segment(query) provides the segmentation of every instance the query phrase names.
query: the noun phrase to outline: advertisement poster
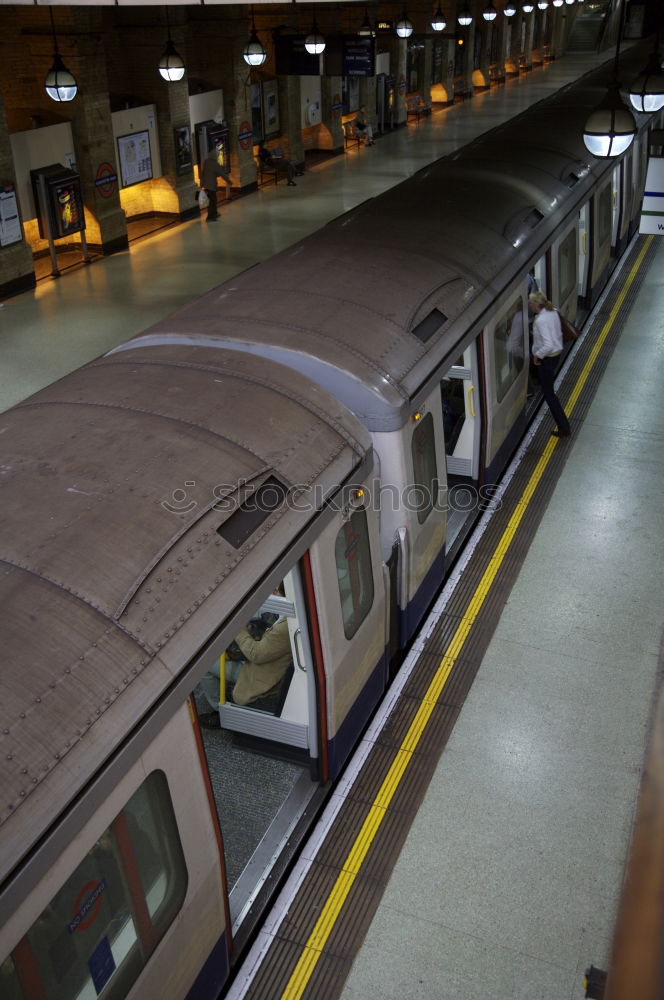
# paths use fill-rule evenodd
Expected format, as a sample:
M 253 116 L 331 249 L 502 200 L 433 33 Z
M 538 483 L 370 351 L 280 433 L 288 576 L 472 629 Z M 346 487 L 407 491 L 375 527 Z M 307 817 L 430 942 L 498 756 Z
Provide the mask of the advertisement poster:
M 262 85 L 263 107 L 264 124 L 266 138 L 278 134 L 280 130 L 277 84 L 277 79 L 264 81 Z
M 79 232 L 83 227 L 82 207 L 79 201 L 79 190 L 78 181 L 74 182 L 67 180 L 53 186 L 53 208 L 56 214 L 56 238 L 66 236 L 72 233 Z
M 117 139 L 120 168 L 122 183 L 122 187 L 128 187 L 152 178 L 152 162 L 148 130 L 123 136 Z
M 174 135 L 176 159 L 176 170 L 179 175 L 186 174 L 193 166 L 191 131 L 188 125 L 179 126 L 174 128 Z
M 6 246 L 21 241 L 22 237 L 15 190 L 13 186 L 8 186 L 0 190 L 0 246 Z

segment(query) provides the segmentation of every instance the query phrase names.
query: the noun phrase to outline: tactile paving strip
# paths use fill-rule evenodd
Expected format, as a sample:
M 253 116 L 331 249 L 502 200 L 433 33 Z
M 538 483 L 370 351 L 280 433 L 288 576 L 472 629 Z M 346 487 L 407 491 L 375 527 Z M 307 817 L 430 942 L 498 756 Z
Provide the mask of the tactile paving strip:
M 397 784 L 329 933 L 318 949 L 309 939 L 369 815 L 377 808 L 375 799 L 402 749 L 403 741 L 420 709 L 447 648 L 468 613 L 468 608 L 531 476 L 551 438 L 553 422 L 548 412 L 503 496 L 502 506 L 493 516 L 399 698 L 338 815 L 245 996 L 251 1000 L 274 1000 L 283 996 L 289 1000 L 330 1000 L 339 996 L 354 957 L 360 947 L 411 824 L 477 672 L 532 539 L 546 508 L 575 437 L 558 441 L 531 502 L 527 506 L 510 545 L 455 660 L 452 671 L 435 703 L 402 778 Z M 571 421 L 573 435 L 588 410 L 638 291 L 655 253 L 654 244 L 649 247 L 575 405 Z M 617 281 L 593 320 L 557 394 L 565 406 L 622 291 L 622 283 Z M 308 941 L 311 953 L 310 968 L 284 993 Z M 628 276 L 646 242 L 642 236 L 634 244 L 622 273 Z

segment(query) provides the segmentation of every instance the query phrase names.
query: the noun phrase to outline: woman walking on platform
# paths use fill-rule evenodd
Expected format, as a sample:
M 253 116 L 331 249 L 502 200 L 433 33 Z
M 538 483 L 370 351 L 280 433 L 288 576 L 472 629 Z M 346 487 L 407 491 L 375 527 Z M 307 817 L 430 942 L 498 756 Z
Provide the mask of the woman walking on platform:
M 557 425 L 556 429 L 552 432 L 554 436 L 563 437 L 571 436 L 571 429 L 567 417 L 554 389 L 554 382 L 557 364 L 555 359 L 561 354 L 563 347 L 563 335 L 559 315 L 543 292 L 537 291 L 529 295 L 529 305 L 535 316 L 533 328 L 533 344 L 532 348 L 533 362 L 538 371 L 543 396 Z

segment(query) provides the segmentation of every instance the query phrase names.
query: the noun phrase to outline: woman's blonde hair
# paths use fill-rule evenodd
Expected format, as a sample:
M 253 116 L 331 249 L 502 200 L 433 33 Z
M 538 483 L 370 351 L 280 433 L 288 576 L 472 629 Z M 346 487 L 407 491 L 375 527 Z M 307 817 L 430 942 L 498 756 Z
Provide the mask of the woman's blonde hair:
M 536 291 L 529 295 L 529 301 L 536 305 L 551 311 L 554 308 L 552 302 L 548 300 L 545 293 L 541 291 Z

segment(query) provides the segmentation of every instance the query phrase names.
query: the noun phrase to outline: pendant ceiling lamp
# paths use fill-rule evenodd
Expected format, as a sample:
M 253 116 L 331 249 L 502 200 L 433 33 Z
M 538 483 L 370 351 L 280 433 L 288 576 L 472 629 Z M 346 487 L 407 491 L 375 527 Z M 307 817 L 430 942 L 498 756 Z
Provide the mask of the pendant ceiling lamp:
M 473 17 L 471 12 L 469 8 L 466 3 L 466 6 L 458 13 L 457 18 L 459 25 L 466 27 L 472 23 Z
M 639 112 L 648 113 L 654 113 L 664 107 L 664 74 L 662 70 L 661 61 L 656 48 L 653 52 L 645 69 L 631 84 L 629 94 L 632 107 Z
M 364 19 L 358 31 L 358 35 L 363 36 L 373 36 L 373 29 L 368 13 L 368 9 L 369 8 L 365 7 L 365 12 Z
M 432 17 L 431 24 L 432 29 L 437 32 L 445 30 L 446 25 L 446 21 L 441 8 L 440 3 Z
M 44 85 L 47 95 L 56 102 L 68 102 L 74 99 L 77 93 L 77 83 L 73 75 L 65 66 L 59 53 L 54 23 L 52 7 L 50 9 L 50 15 L 54 46 L 54 59 L 53 64 L 46 77 Z
M 496 19 L 497 15 L 497 12 L 494 7 L 492 0 L 489 0 L 487 7 L 483 10 L 482 15 L 485 21 L 490 22 Z
M 253 7 L 252 9 L 252 28 L 249 40 L 243 51 L 243 57 L 245 62 L 252 67 L 257 67 L 261 65 L 266 61 L 267 53 L 257 35 L 254 20 Z
M 168 37 L 165 48 L 158 65 L 158 70 L 163 79 L 168 82 L 176 82 L 182 79 L 185 73 L 185 65 L 182 59 L 175 49 L 171 36 L 168 14 L 168 6 L 166 6 L 166 16 Z
M 399 20 L 396 25 L 396 33 L 401 38 L 408 38 L 413 32 L 413 26 L 408 18 L 406 9 L 405 8 Z
M 509 18 L 513 17 L 516 13 L 517 9 L 514 3 L 507 2 L 503 10 L 505 17 Z
M 326 45 L 325 39 L 320 33 L 318 29 L 314 12 L 312 27 L 310 32 L 305 39 L 305 48 L 308 53 L 312 55 L 318 55 L 324 52 Z
M 534 3 L 530 0 L 526 0 L 522 6 L 522 10 L 524 13 L 529 14 L 534 10 Z
M 584 130 L 583 138 L 585 146 L 596 158 L 609 159 L 620 155 L 628 149 L 636 133 L 636 123 L 633 115 L 620 94 L 619 67 L 619 58 L 624 16 L 624 0 L 619 12 L 615 59 L 613 70 L 613 77 L 604 98 L 588 118 Z

